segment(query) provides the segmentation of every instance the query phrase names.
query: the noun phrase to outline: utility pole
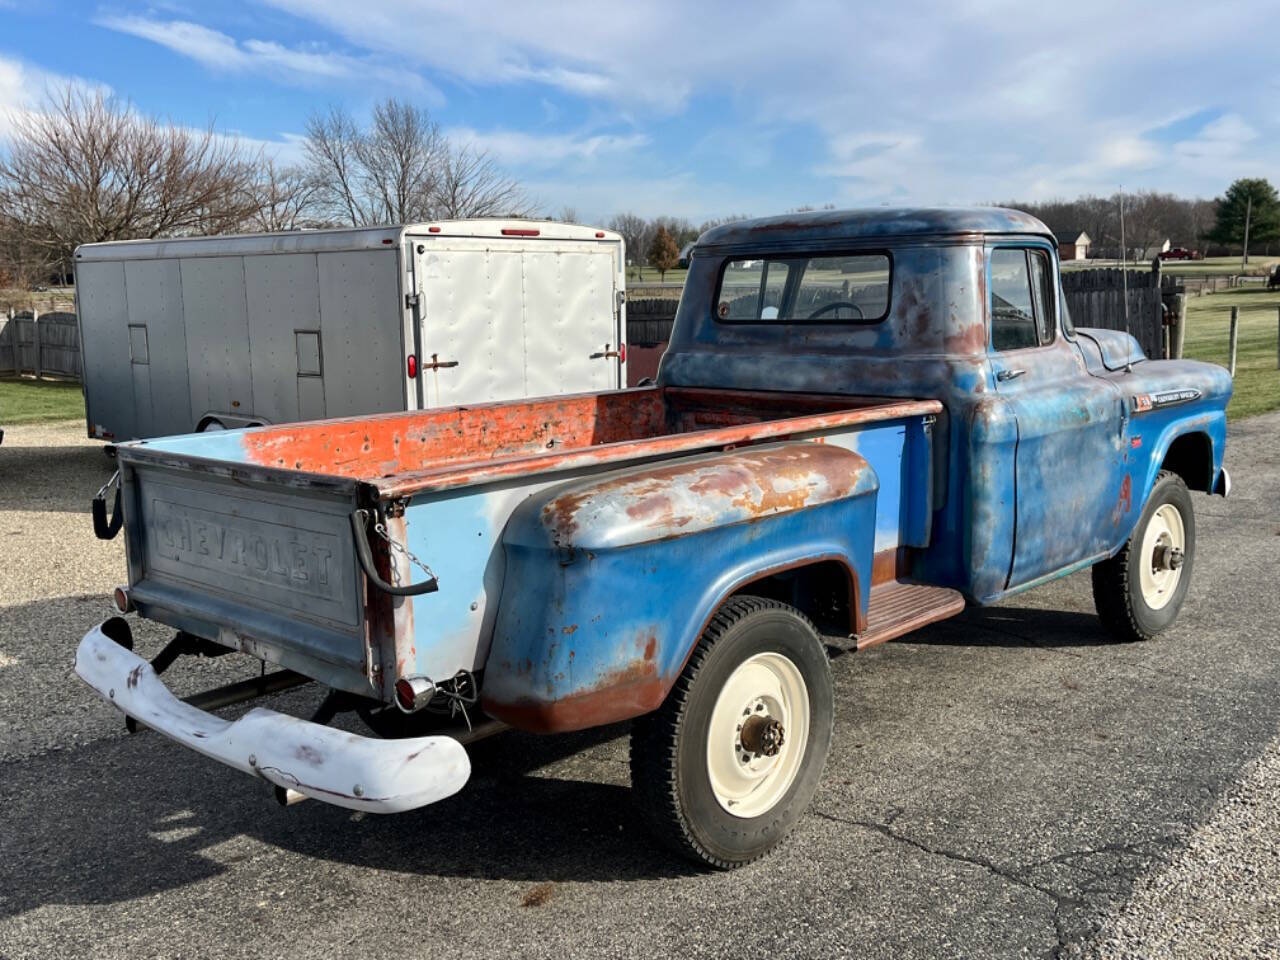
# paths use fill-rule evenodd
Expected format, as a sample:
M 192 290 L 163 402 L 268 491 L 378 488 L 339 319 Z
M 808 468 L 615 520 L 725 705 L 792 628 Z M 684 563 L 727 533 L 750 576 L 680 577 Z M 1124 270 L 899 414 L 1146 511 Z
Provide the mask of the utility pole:
M 1250 228 L 1252 195 L 1248 197 L 1244 235 L 1244 242 L 1242 254 L 1242 274 L 1248 262 L 1248 241 Z
M 1118 194 L 1119 206 L 1121 249 L 1121 261 L 1124 307 L 1123 313 L 1125 322 L 1125 332 L 1131 334 L 1129 319 L 1129 308 L 1127 284 L 1127 266 L 1126 261 L 1127 253 L 1125 235 L 1123 195 L 1123 187 L 1121 183 Z

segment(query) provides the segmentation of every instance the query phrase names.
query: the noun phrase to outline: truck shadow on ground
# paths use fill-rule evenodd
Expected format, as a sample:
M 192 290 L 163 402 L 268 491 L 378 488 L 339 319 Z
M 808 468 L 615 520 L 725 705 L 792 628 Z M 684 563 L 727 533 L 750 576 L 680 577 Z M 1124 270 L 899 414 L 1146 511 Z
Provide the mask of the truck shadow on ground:
M 970 606 L 960 615 L 898 639 L 895 643 L 957 646 L 1054 648 L 1112 646 L 1120 643 L 1107 632 L 1094 614 L 1063 610 L 998 605 L 987 607 Z
M 537 774 L 537 770 L 619 736 L 626 729 L 614 727 L 585 734 L 547 738 L 506 733 L 476 752 L 473 779 L 460 794 L 421 810 L 393 816 L 362 814 L 311 801 L 284 810 L 275 804 L 268 786 L 231 771 L 149 731 L 0 765 L 0 799 L 6 806 L 4 856 L 10 880 L 0 885 L 0 917 L 20 914 L 47 904 L 115 904 L 187 887 L 232 870 L 237 862 L 264 855 L 308 858 L 428 877 L 452 877 L 549 881 L 636 880 L 687 875 L 695 871 L 656 847 L 636 819 L 628 786 Z M 599 760 L 585 768 L 599 777 Z

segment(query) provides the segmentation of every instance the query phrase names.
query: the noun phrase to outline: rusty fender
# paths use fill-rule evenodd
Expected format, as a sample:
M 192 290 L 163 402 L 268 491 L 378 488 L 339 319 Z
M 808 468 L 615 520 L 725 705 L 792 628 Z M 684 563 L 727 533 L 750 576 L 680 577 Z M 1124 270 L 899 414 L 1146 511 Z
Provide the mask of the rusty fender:
M 712 613 L 733 590 L 767 573 L 820 560 L 835 560 L 850 570 L 855 595 L 864 602 L 870 585 L 879 479 L 862 455 L 829 444 L 795 442 L 735 450 L 613 472 L 557 486 L 531 498 L 514 513 L 504 536 L 507 565 L 501 604 L 484 676 L 483 705 L 490 714 L 516 727 L 542 732 L 582 729 L 634 717 L 660 706 Z

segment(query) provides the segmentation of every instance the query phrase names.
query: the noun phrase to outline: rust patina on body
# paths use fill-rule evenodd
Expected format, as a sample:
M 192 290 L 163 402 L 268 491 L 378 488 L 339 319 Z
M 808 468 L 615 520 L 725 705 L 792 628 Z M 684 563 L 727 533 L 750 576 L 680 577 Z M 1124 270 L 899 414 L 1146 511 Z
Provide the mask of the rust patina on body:
M 544 732 L 580 729 L 639 716 L 661 707 L 715 613 L 739 593 L 783 603 L 813 622 L 828 644 L 858 649 L 1114 556 L 1131 541 L 1161 471 L 1179 475 L 1191 489 L 1226 494 L 1230 483 L 1222 464 L 1230 377 L 1213 365 L 1147 359 L 1124 332 L 1073 329 L 1061 297 L 1055 239 L 1044 225 L 1017 210 L 979 209 L 830 211 L 724 225 L 699 238 L 656 385 L 649 388 L 466 406 L 162 439 L 119 447 L 130 595 L 142 615 L 267 659 L 341 690 L 387 703 L 401 682 L 433 693 L 477 689 L 484 709 L 517 727 Z M 270 527 L 261 577 L 219 552 Z M 322 551 L 332 575 L 325 583 L 282 560 Z M 178 552 L 160 542 L 163 529 L 191 530 L 190 543 Z M 1010 315 L 1031 327 L 997 339 Z

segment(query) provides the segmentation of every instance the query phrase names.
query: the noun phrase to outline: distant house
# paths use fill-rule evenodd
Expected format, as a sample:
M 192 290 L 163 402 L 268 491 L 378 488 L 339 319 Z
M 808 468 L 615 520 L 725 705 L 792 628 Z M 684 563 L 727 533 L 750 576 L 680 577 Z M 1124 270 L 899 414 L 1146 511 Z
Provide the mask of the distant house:
M 1088 259 L 1088 253 L 1092 240 L 1086 232 L 1074 230 L 1054 232 L 1059 246 L 1059 256 L 1061 261 L 1075 261 Z
M 678 261 L 678 267 L 687 269 L 689 266 L 690 255 L 695 245 L 696 241 L 692 241 L 684 245 L 679 252 Z

